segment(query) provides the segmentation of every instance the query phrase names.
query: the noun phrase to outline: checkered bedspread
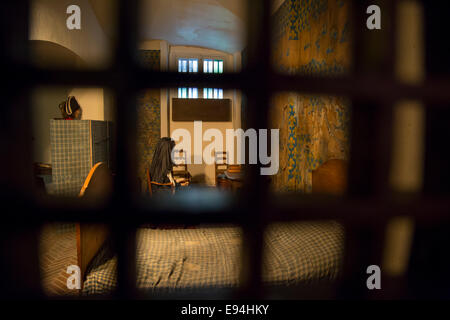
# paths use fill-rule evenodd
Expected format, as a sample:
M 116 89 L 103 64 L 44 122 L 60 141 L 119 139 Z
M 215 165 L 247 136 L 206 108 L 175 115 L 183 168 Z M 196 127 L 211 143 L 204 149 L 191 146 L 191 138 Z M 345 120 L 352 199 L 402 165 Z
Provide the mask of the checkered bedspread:
M 205 227 L 194 229 L 175 229 L 171 230 L 137 229 L 137 288 L 156 290 L 161 288 L 170 290 L 178 288 L 225 287 L 233 287 L 239 284 L 240 265 L 242 240 L 242 231 L 239 227 L 226 226 L 222 227 Z M 304 223 L 273 224 L 266 231 L 264 238 L 263 281 L 268 284 L 287 285 L 317 280 L 333 280 L 338 276 L 342 261 L 344 233 L 343 227 L 335 222 L 322 222 Z M 101 294 L 110 293 L 116 286 L 116 270 L 117 262 L 115 257 L 103 264 L 93 268 L 86 278 L 83 290 L 83 294 Z

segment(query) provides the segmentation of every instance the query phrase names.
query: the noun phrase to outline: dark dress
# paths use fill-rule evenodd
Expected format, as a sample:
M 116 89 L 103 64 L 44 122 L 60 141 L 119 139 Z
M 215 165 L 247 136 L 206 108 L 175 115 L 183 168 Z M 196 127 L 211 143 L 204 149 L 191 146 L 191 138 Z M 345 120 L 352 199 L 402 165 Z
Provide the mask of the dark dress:
M 172 172 L 173 167 L 173 163 L 171 157 L 171 153 L 175 145 L 175 141 L 168 137 L 164 137 L 159 140 L 155 149 L 149 171 L 150 175 L 152 181 L 160 183 L 171 183 L 170 179 L 168 178 L 168 174 Z M 152 192 L 158 194 L 162 192 L 164 193 L 169 192 L 172 190 L 171 186 L 166 186 L 152 185 Z

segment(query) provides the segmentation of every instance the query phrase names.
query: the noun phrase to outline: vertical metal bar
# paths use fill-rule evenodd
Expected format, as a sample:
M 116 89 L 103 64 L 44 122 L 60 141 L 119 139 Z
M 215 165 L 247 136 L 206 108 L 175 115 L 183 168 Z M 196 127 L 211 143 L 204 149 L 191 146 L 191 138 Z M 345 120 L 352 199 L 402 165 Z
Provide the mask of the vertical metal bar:
M 383 99 L 377 110 L 376 124 L 375 159 L 375 172 L 376 176 L 375 185 L 375 193 L 377 197 L 387 198 L 391 197 L 392 191 L 390 175 L 393 141 L 393 107 L 396 102 L 391 99 Z M 383 3 L 384 7 L 384 27 L 383 42 L 387 48 L 384 59 L 386 67 L 384 71 L 384 78 L 388 80 L 395 80 L 395 75 L 397 28 L 396 17 L 397 19 L 397 0 L 392 0 Z M 388 220 L 386 216 L 387 212 L 380 212 L 381 217 L 378 224 L 372 226 L 372 230 L 375 234 L 372 243 L 374 247 L 370 259 L 370 263 L 382 267 L 383 255 L 386 245 L 386 229 L 388 224 Z M 388 291 L 372 290 L 368 294 L 368 298 L 375 299 L 387 296 Z
M 268 108 L 271 95 L 269 84 L 270 76 L 270 58 L 271 54 L 270 33 L 270 1 L 251 0 L 247 2 L 248 8 L 248 28 L 247 32 L 248 46 L 247 50 L 248 56 L 246 70 L 252 82 L 249 90 L 245 91 L 247 97 L 248 115 L 248 127 L 258 130 L 268 128 Z M 243 227 L 244 235 L 242 260 L 243 272 L 243 297 L 262 298 L 264 294 L 261 282 L 262 276 L 263 242 L 265 222 L 265 203 L 268 193 L 268 182 L 260 173 L 261 165 L 246 165 L 247 182 L 242 203 L 243 217 Z
M 375 161 L 375 191 L 378 196 L 385 197 L 391 193 L 390 176 L 390 167 L 392 155 L 393 127 L 393 107 L 395 102 L 389 97 L 383 97 L 378 106 L 376 116 L 376 122 Z M 384 77 L 387 80 L 394 80 L 395 76 L 396 39 L 396 20 L 397 0 L 383 1 L 383 17 L 382 21 L 384 24 L 383 28 L 382 41 L 383 45 L 386 49 L 385 55 L 381 58 L 385 66 Z
M 436 225 L 417 224 L 413 240 L 413 248 L 410 260 L 408 273 L 405 281 L 409 290 L 409 297 L 415 299 L 420 298 L 431 299 L 436 298 L 440 299 L 449 297 L 450 279 L 446 274 L 450 267 L 450 257 L 446 254 L 440 254 L 447 251 L 447 246 L 450 241 L 449 231 L 450 226 L 448 222 L 443 221 Z M 448 120 L 450 116 L 450 101 L 435 103 L 426 101 L 425 130 L 425 149 L 423 193 L 429 196 L 448 197 L 450 193 L 450 170 L 448 164 L 448 153 L 447 148 L 443 147 L 443 142 L 450 139 Z M 447 61 L 450 45 L 449 41 L 441 41 L 442 33 L 448 31 L 448 13 L 450 9 L 450 2 L 438 2 L 420 1 L 422 6 L 425 24 L 424 28 L 425 50 L 425 70 L 427 78 L 449 77 L 450 73 L 450 65 Z M 435 95 L 441 95 L 438 90 Z
M 1 203 L 7 207 L 1 212 L 10 222 L 2 226 L 3 230 L 0 234 L 0 273 L 2 277 L 0 284 L 0 296 L 8 299 L 15 298 L 35 298 L 41 296 L 38 249 L 38 225 L 30 222 L 33 215 L 33 202 L 32 157 L 30 109 L 30 88 L 26 85 L 18 85 L 14 83 L 7 82 L 2 85 L 1 91 L 3 99 L 2 107 L 3 115 L 0 120 L 0 146 L 2 150 L 7 150 L 8 154 L 1 157 L 2 174 L 0 179 Z M 0 31 L 0 44 L 2 48 L 0 55 L 1 68 L 5 79 L 12 79 L 28 67 L 28 54 L 29 1 L 9 2 L 3 4 L 0 16 L 2 27 Z M 11 220 L 7 218 L 16 217 L 18 212 L 22 215 L 22 219 Z
M 369 101 L 353 100 L 352 105 L 351 151 L 349 171 L 349 195 L 355 197 L 375 198 L 388 196 L 390 190 L 389 179 L 389 174 L 392 134 L 392 111 L 390 97 L 380 97 L 379 101 Z M 395 9 L 395 1 L 383 1 L 379 4 L 382 9 L 382 30 L 369 30 L 366 26 L 366 10 L 371 3 L 367 1 L 353 1 L 352 6 L 354 76 L 380 74 L 388 79 L 392 78 L 394 74 L 394 49 L 395 32 L 394 27 Z M 371 296 L 365 282 L 367 277 L 366 270 L 369 265 L 381 265 L 384 234 L 385 220 L 384 213 L 380 211 L 380 219 L 378 223 L 361 227 L 346 226 L 346 235 L 344 267 L 344 282 L 338 293 L 342 297 L 353 297 L 362 298 Z
M 133 225 L 126 222 L 126 214 L 129 210 L 133 210 L 133 190 L 135 186 L 136 151 L 135 142 L 136 107 L 134 102 L 135 83 L 133 75 L 135 68 L 134 56 L 137 48 L 137 12 L 138 0 L 120 0 L 118 4 L 119 16 L 118 41 L 115 45 L 114 88 L 116 96 L 117 119 L 117 151 L 116 156 L 117 172 L 111 211 L 114 212 L 113 237 L 118 256 L 117 265 L 118 293 L 119 298 L 132 298 L 135 294 L 136 279 L 135 256 L 135 229 Z

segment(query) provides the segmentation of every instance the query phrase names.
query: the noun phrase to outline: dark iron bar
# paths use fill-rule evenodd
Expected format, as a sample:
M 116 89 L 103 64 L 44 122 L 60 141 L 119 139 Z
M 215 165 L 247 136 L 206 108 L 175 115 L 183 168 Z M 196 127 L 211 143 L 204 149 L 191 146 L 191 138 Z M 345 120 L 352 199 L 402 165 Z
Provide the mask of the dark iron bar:
M 119 0 L 118 5 L 119 17 L 118 40 L 116 44 L 114 68 L 118 77 L 114 84 L 116 99 L 117 147 L 116 155 L 117 171 L 112 202 L 114 207 L 114 221 L 112 225 L 112 236 L 117 254 L 117 297 L 124 299 L 136 297 L 136 226 L 123 223 L 125 213 L 132 211 L 133 191 L 133 184 L 136 174 L 135 170 L 137 162 L 136 157 L 136 125 L 137 113 L 135 97 L 136 89 L 134 82 L 133 71 L 135 67 L 134 54 L 137 48 L 138 21 L 137 17 L 138 9 L 138 0 Z
M 353 97 L 351 108 L 351 151 L 349 169 L 349 188 L 348 193 L 350 197 L 366 197 L 373 195 L 381 197 L 387 194 L 390 189 L 389 182 L 389 168 L 391 151 L 392 129 L 392 112 L 385 100 L 374 102 L 367 99 Z M 367 298 L 371 295 L 361 280 L 364 276 L 366 267 L 373 264 L 381 266 L 382 246 L 386 212 L 378 211 L 378 220 L 369 225 L 357 227 L 345 220 L 344 227 L 346 231 L 345 241 L 343 273 L 346 280 L 339 289 L 339 293 L 348 298 Z M 375 33 L 364 27 L 365 21 L 365 10 L 371 3 L 367 1 L 353 1 L 352 6 L 352 21 L 354 25 L 353 52 L 353 76 L 357 77 L 361 74 L 375 75 L 382 71 L 385 79 L 392 79 L 394 63 L 387 50 L 393 38 L 387 35 L 389 28 Z M 390 23 L 394 15 L 392 8 L 396 6 L 396 1 L 388 1 L 394 4 L 383 7 L 383 17 L 388 17 Z M 386 48 L 375 53 L 369 52 L 368 42 L 376 43 L 378 47 Z
M 268 80 L 271 91 L 296 91 L 308 94 L 318 94 L 344 96 L 351 98 L 364 99 L 375 101 L 389 101 L 404 99 L 412 99 L 431 102 L 448 102 L 450 98 L 450 80 L 446 77 L 429 77 L 426 82 L 419 85 L 404 84 L 389 78 L 377 75 L 360 75 L 336 77 L 328 77 L 289 75 L 274 73 L 269 73 Z M 166 72 L 154 72 L 143 69 L 133 70 L 131 82 L 135 89 L 158 88 L 167 88 L 176 87 L 182 84 L 186 86 L 220 86 L 226 89 L 258 90 L 257 83 L 254 73 L 244 71 L 239 74 L 203 75 L 185 74 Z M 107 88 L 114 88 L 120 77 L 115 70 L 94 71 L 54 70 L 45 70 L 33 68 L 23 68 L 20 73 L 8 66 L 4 71 L 5 76 L 8 77 L 10 85 L 27 86 L 61 86 L 68 85 L 99 86 Z M 437 108 L 442 107 L 442 105 L 428 105 L 424 107 Z
M 236 293 L 238 298 L 249 298 L 260 299 L 264 297 L 262 282 L 263 241 L 265 226 L 265 211 L 268 194 L 268 183 L 260 174 L 260 165 L 246 165 L 247 176 L 244 191 L 244 196 L 239 198 L 241 203 L 237 205 L 243 209 L 244 218 L 241 222 L 243 230 L 242 255 L 242 271 L 241 278 L 242 282 L 241 291 Z M 269 83 L 269 74 L 271 63 L 270 56 L 270 41 L 267 41 L 267 37 L 270 33 L 270 0 L 258 1 L 248 1 L 248 26 L 247 37 L 248 63 L 245 68 L 251 79 L 249 88 L 242 88 L 247 98 L 247 103 L 250 116 L 246 125 L 252 128 L 268 128 L 268 121 L 267 117 L 271 95 Z
M 382 217 L 388 218 L 403 215 L 409 215 L 421 221 L 430 223 L 445 219 L 450 219 L 450 204 L 447 196 L 429 196 L 401 195 L 387 199 L 381 199 L 377 197 L 354 198 L 350 197 L 339 198 L 335 197 L 318 196 L 300 197 L 294 194 L 275 196 L 268 200 L 266 210 L 271 221 L 338 219 L 353 221 L 356 225 L 362 223 L 370 223 Z M 239 211 L 240 207 L 236 204 L 217 210 L 207 210 L 200 212 L 194 212 L 178 207 L 149 209 L 134 205 L 130 205 L 126 220 L 122 221 L 123 224 L 136 224 L 147 223 L 155 220 L 159 222 L 181 223 L 188 217 L 189 221 L 203 221 L 209 223 L 229 223 L 243 220 Z M 35 206 L 33 214 L 27 213 L 24 217 L 35 223 L 54 222 L 66 222 L 75 221 L 99 223 L 103 221 L 111 222 L 113 218 L 109 212 L 113 206 L 88 207 L 79 202 L 72 199 L 65 201 L 57 198 L 53 204 Z M 18 222 L 24 220 L 23 216 L 19 216 L 14 212 L 5 211 L 4 215 L 5 221 Z M 149 206 L 158 204 L 149 200 Z

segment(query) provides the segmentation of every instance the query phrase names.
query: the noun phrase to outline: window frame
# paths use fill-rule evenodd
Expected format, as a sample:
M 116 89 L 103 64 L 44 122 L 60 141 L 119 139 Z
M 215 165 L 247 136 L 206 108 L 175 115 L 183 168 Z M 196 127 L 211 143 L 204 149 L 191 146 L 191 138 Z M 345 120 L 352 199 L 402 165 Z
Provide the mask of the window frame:
M 226 73 L 227 67 L 227 60 L 225 55 L 215 55 L 197 54 L 190 52 L 191 53 L 182 54 L 178 53 L 174 55 L 170 68 L 172 71 L 176 66 L 176 72 L 183 73 L 178 71 L 178 65 L 180 59 L 198 59 L 198 69 L 197 74 L 201 74 L 212 75 L 210 74 L 222 75 Z M 204 60 L 219 60 L 223 61 L 223 73 L 205 73 L 204 71 L 203 64 Z M 217 99 L 223 99 L 228 98 L 233 100 L 232 95 L 227 93 L 223 88 L 207 87 L 202 86 L 200 87 L 196 87 L 198 90 L 198 98 L 187 98 L 190 99 L 216 99 L 214 98 L 205 98 L 203 92 L 204 94 L 204 89 L 215 89 L 222 90 L 222 98 Z M 185 88 L 188 90 L 195 87 L 179 87 L 175 89 L 173 88 L 170 89 L 169 99 L 175 98 L 179 98 L 178 93 L 179 88 Z M 203 50 L 200 47 L 199 50 Z M 191 72 L 185 72 L 189 74 Z

